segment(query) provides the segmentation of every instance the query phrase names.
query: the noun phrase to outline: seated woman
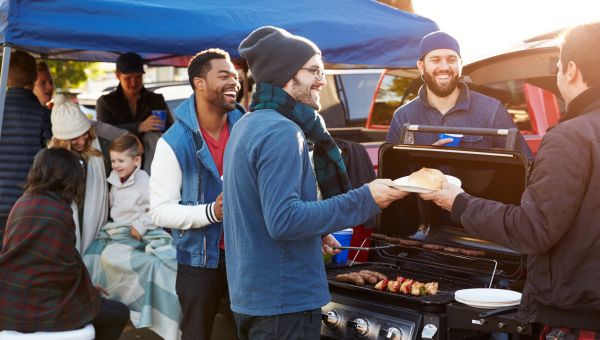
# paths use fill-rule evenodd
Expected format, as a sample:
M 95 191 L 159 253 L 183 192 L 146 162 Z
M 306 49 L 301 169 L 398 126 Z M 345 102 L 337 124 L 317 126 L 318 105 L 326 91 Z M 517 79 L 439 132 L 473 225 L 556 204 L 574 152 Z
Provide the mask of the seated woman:
M 4 246 L 0 254 L 0 330 L 12 330 L 26 333 L 44 331 L 54 332 L 78 329 L 89 323 L 93 323 L 96 333 L 96 339 L 118 339 L 128 319 L 128 310 L 122 303 L 102 298 L 99 289 L 95 288 L 76 248 L 75 226 L 70 205 L 82 202 L 84 189 L 84 178 L 78 158 L 72 153 L 63 149 L 46 149 L 39 152 L 28 174 L 24 193 L 14 205 L 8 218 L 3 241 Z
M 83 255 L 95 238 L 103 225 L 108 221 L 108 190 L 103 156 L 94 129 L 89 121 L 76 104 L 66 101 L 63 95 L 55 96 L 51 117 L 53 136 L 48 145 L 49 148 L 63 148 L 74 152 L 79 158 L 84 170 L 85 195 L 81 203 L 73 207 L 73 215 L 77 231 L 77 248 Z

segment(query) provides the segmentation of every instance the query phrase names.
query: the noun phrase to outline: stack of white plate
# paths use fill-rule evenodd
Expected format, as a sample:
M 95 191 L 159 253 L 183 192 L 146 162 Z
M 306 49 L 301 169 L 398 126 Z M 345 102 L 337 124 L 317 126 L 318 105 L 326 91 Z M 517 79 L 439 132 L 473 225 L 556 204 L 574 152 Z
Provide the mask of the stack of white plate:
M 476 288 L 472 289 L 466 289 L 455 291 L 455 300 L 470 306 L 480 308 L 494 309 L 499 308 L 520 305 L 521 293 L 505 289 L 485 288 Z

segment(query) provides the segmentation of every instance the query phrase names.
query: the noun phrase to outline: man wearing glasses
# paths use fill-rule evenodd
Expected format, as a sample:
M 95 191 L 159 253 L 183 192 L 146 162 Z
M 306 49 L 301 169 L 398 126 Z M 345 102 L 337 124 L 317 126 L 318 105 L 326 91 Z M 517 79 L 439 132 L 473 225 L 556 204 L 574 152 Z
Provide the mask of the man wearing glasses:
M 407 196 L 405 192 L 388 187 L 392 180 L 379 179 L 352 191 L 339 149 L 325 128 L 322 118 L 317 112 L 320 108 L 320 91 L 326 84 L 320 50 L 310 41 L 278 28 L 267 26 L 256 30 L 243 40 L 239 48 L 240 55 L 246 59 L 257 84 L 249 113 L 240 119 L 231 133 L 224 159 L 223 221 L 225 238 L 227 272 L 231 302 L 240 339 L 320 339 L 320 308 L 330 300 L 324 267 L 322 253 L 333 253 L 331 246 L 340 245 L 330 233 L 365 222 L 393 201 Z M 310 161 L 307 139 L 314 143 L 314 171 Z M 317 186 L 324 199 L 317 201 Z

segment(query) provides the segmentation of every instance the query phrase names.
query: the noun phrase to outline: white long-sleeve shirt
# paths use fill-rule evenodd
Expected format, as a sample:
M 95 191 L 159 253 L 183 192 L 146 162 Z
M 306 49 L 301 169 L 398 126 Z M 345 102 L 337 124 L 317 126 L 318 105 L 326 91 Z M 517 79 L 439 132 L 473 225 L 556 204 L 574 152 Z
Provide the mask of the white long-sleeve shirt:
M 214 202 L 209 204 L 202 204 L 193 206 L 180 204 L 181 198 L 182 172 L 176 156 L 170 145 L 161 137 L 157 143 L 154 157 L 151 168 L 150 191 L 150 213 L 156 225 L 175 229 L 186 230 L 192 228 L 200 228 L 221 221 L 216 218 L 214 210 Z

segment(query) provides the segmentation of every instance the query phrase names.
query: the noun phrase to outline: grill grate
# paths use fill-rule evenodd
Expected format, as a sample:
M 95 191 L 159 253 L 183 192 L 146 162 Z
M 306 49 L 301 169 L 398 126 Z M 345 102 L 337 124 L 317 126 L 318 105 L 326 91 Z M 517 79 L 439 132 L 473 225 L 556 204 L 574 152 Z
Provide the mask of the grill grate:
M 405 245 L 394 248 L 379 250 L 376 251 L 376 256 L 371 256 L 371 261 L 380 261 L 397 264 L 398 265 L 402 262 L 409 262 L 420 263 L 454 272 L 461 273 L 470 272 L 483 277 L 491 277 L 494 267 L 494 260 L 497 260 L 498 266 L 495 273 L 496 277 L 510 279 L 516 279 L 520 277 L 522 273 L 523 263 L 524 257 L 518 255 L 506 254 L 499 252 L 495 252 L 488 249 L 485 250 L 485 256 L 469 256 L 422 248 L 421 246 L 403 246 Z M 375 245 L 384 245 L 390 243 L 375 239 L 372 239 Z M 442 247 L 447 245 L 439 244 Z

